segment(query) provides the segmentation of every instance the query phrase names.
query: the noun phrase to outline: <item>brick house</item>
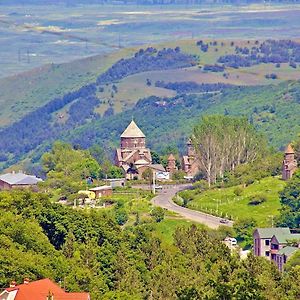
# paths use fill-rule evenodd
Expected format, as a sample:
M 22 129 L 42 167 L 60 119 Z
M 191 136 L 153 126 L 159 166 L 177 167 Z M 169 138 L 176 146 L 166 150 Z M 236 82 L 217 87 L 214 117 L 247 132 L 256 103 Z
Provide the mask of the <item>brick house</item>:
M 48 299 L 57 300 L 90 300 L 90 296 L 89 293 L 81 292 L 73 293 L 69 293 L 65 291 L 58 285 L 49 279 L 47 278 L 39 280 L 30 282 L 26 279 L 23 284 L 17 285 L 13 283 L 0 294 L 0 300 L 44 300 Z

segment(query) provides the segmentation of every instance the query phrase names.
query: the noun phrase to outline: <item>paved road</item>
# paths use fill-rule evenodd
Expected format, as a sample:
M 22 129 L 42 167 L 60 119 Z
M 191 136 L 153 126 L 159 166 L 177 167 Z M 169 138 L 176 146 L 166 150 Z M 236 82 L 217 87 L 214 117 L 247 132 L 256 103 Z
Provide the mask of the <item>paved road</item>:
M 225 224 L 220 223 L 221 218 L 216 217 L 208 214 L 185 208 L 178 205 L 173 202 L 172 199 L 177 192 L 185 189 L 189 187 L 188 185 L 180 185 L 176 186 L 163 186 L 163 189 L 157 194 L 158 195 L 151 200 L 155 206 L 159 206 L 166 209 L 177 213 L 183 217 L 190 220 L 200 223 L 204 224 L 209 227 L 215 229 L 221 225 L 232 226 L 233 222 L 230 221 L 229 223 Z

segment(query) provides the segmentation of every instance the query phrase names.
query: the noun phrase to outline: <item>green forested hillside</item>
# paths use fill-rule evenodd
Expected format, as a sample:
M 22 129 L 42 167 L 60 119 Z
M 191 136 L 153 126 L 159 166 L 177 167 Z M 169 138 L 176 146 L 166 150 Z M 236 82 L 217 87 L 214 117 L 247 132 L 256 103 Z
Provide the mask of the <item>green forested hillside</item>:
M 25 276 L 33 280 L 48 277 L 58 282 L 62 281 L 68 291 L 89 291 L 93 300 L 108 299 L 136 300 L 141 299 L 219 299 L 231 299 L 297 299 L 300 294 L 298 280 L 300 271 L 299 266 L 292 267 L 288 273 L 280 274 L 274 265 L 263 258 L 251 256 L 241 261 L 238 255 L 231 255 L 228 247 L 220 241 L 225 237 L 221 232 L 210 231 L 194 226 L 177 228 L 174 233 L 172 245 L 157 237 L 154 223 L 148 223 L 133 225 L 123 228 L 116 223 L 114 211 L 92 210 L 78 210 L 58 204 L 50 202 L 46 195 L 19 191 L 0 193 L 0 244 L 0 259 L 1 263 L 0 278 L 0 288 L 7 287 L 11 280 L 21 281 Z
M 179 95 L 172 98 L 166 98 L 150 97 L 139 101 L 133 108 L 121 113 L 100 118 L 93 118 L 83 125 L 71 126 L 59 135 L 45 140 L 34 148 L 34 154 L 29 156 L 36 162 L 41 155 L 55 139 L 61 139 L 86 148 L 96 144 L 103 146 L 111 155 L 119 142 L 119 137 L 121 133 L 133 117 L 147 136 L 148 145 L 154 150 L 161 151 L 170 146 L 177 147 L 183 152 L 185 151 L 185 143 L 194 125 L 203 114 L 222 114 L 246 116 L 262 134 L 264 134 L 274 147 L 281 149 L 290 141 L 297 137 L 300 132 L 300 82 L 291 82 L 278 85 L 257 87 L 237 87 L 227 88 L 218 93 Z M 25 151 L 21 143 L 13 146 L 15 150 L 20 149 L 20 154 L 2 162 L 2 166 L 6 167 L 29 155 L 32 150 Z M 29 142 L 34 144 L 34 135 Z
M 46 97 L 38 98 L 44 91 L 49 92 L 54 70 L 50 70 L 49 77 L 44 74 L 39 89 L 30 89 L 20 93 L 28 100 L 11 102 L 4 99 L 7 104 L 3 107 L 1 120 L 5 123 L 24 115 L 19 121 L 0 129 L 0 168 L 5 168 L 31 155 L 36 162 L 42 153 L 57 139 L 62 139 L 84 148 L 97 144 L 103 145 L 112 155 L 120 134 L 133 116 L 147 135 L 149 147 L 161 152 L 167 146 L 177 146 L 183 153 L 185 142 L 195 122 L 204 114 L 220 114 L 246 116 L 269 140 L 270 144 L 280 149 L 300 132 L 299 124 L 300 82 L 275 80 L 273 85 L 235 86 L 236 82 L 227 79 L 240 77 L 234 70 L 249 74 L 257 67 L 264 65 L 289 72 L 291 68 L 296 75 L 298 67 L 274 66 L 272 53 L 276 54 L 282 45 L 286 45 L 285 52 L 292 48 L 295 60 L 297 57 L 298 43 L 290 41 L 271 41 L 266 42 L 252 41 L 240 45 L 249 45 L 243 48 L 235 46 L 234 42 L 228 43 L 214 41 L 194 43 L 190 51 L 177 46 L 173 48 L 150 47 L 138 50 L 134 55 L 127 56 L 132 50 L 124 49 L 122 59 L 118 60 L 120 53 L 108 57 L 103 61 L 99 58 L 91 58 L 83 68 L 79 62 L 78 69 L 68 69 L 67 65 L 57 67 L 58 77 L 53 82 L 57 89 L 50 92 L 62 95 L 47 102 Z M 224 65 L 202 65 L 208 58 L 215 62 L 220 56 L 215 54 L 217 47 L 229 49 L 231 54 L 223 55 Z M 192 73 L 209 74 L 211 81 L 194 81 L 187 75 Z M 257 60 L 251 60 L 251 56 L 244 54 L 249 52 L 250 47 L 255 48 L 267 63 Z M 63 83 L 59 80 L 64 73 L 68 78 L 67 90 L 63 93 L 62 89 Z M 141 76 L 137 87 L 133 88 L 134 81 L 125 81 Z M 33 86 L 39 83 L 39 75 L 34 79 Z M 179 77 L 173 78 L 172 74 L 181 73 Z M 287 59 L 279 56 L 280 62 Z M 222 76 L 223 81 L 215 81 Z M 8 84 L 8 89 L 12 90 L 12 86 Z M 264 49 L 270 47 L 270 52 Z
M 78 128 L 65 135 L 66 139 L 84 146 L 89 146 L 90 143 L 103 143 L 106 139 L 111 143 L 117 143 L 119 135 L 133 116 L 145 133 L 148 139 L 148 143 L 156 150 L 161 150 L 166 146 L 165 141 L 168 141 L 168 145 L 175 145 L 183 149 L 184 144 L 194 125 L 199 119 L 202 114 L 224 114 L 246 116 L 257 127 L 260 132 L 266 136 L 272 145 L 278 148 L 282 148 L 288 142 L 300 133 L 300 82 L 291 82 L 273 86 L 251 87 L 233 87 L 229 89 L 224 89 L 221 93 L 211 94 L 197 94 L 183 95 L 164 99 L 152 97 L 139 101 L 136 106 L 132 109 L 116 115 L 101 119 Z

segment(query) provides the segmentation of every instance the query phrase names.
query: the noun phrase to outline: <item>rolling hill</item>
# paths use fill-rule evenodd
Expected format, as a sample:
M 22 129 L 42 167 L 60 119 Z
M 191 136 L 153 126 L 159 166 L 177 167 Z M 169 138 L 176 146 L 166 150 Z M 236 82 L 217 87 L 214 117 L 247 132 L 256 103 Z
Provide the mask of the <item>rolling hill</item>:
M 191 132 L 193 126 L 202 114 L 221 114 L 244 115 L 263 133 L 267 136 L 272 145 L 280 149 L 300 132 L 299 117 L 300 82 L 294 80 L 286 81 L 286 79 L 297 79 L 299 73 L 297 69 L 286 62 L 290 58 L 298 60 L 298 43 L 286 42 L 288 56 L 278 56 L 276 51 L 281 42 L 262 42 L 254 41 L 232 42 L 212 41 L 188 41 L 170 44 L 173 48 L 166 48 L 162 45 L 139 50 L 132 55 L 132 49 L 125 49 L 106 58 L 94 57 L 81 61 L 59 66 L 49 66 L 39 72 L 30 74 L 18 83 L 21 88 L 12 89 L 12 83 L 8 80 L 6 87 L 10 86 L 11 95 L 15 93 L 15 105 L 21 105 L 15 113 L 6 99 L 1 119 L 5 116 L 10 116 L 5 126 L 0 132 L 0 167 L 5 168 L 29 156 L 35 162 L 54 140 L 63 139 L 85 148 L 96 143 L 102 145 L 111 153 L 118 141 L 119 134 L 133 116 L 148 136 L 149 146 L 160 152 L 168 145 L 178 147 L 183 151 L 186 138 Z M 234 55 L 237 63 L 247 62 L 247 66 L 223 66 L 218 63 L 221 57 L 230 58 Z M 23 95 L 27 95 L 31 105 L 18 101 L 18 91 Z M 247 56 L 245 48 L 261 53 L 254 59 Z M 279 74 L 275 80 L 266 79 L 265 72 L 275 72 Z M 280 62 L 280 66 L 275 66 L 274 57 Z M 26 89 L 28 82 L 32 82 L 32 88 Z M 67 76 L 66 88 L 63 89 L 65 76 Z M 57 93 L 54 98 L 49 100 L 51 93 Z M 266 61 L 257 63 L 257 57 Z M 266 46 L 271 50 L 265 51 Z M 14 119 L 19 120 L 11 124 Z M 34 77 L 36 81 L 30 81 Z

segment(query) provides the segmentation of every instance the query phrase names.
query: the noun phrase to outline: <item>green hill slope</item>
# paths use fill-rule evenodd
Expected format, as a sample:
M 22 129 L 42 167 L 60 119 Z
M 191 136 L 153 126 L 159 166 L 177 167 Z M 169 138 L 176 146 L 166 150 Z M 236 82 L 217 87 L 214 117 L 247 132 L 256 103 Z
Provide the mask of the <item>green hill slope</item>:
M 194 94 L 162 99 L 157 97 L 152 97 L 139 101 L 137 105 L 132 109 L 119 114 L 91 122 L 71 131 L 65 135 L 65 138 L 84 147 L 89 146 L 94 143 L 105 144 L 107 140 L 113 147 L 118 141 L 119 136 L 133 115 L 136 120 L 147 136 L 150 146 L 159 151 L 168 145 L 177 146 L 183 150 L 186 138 L 191 132 L 194 125 L 199 119 L 202 114 L 219 114 L 242 115 L 248 117 L 251 122 L 257 127 L 259 131 L 266 135 L 272 145 L 278 148 L 282 148 L 288 142 L 300 133 L 300 82 L 292 82 L 273 86 L 251 87 L 234 87 L 224 90 L 218 94 Z M 289 92 L 287 95 L 287 87 L 289 87 Z
M 219 58 L 212 45 L 200 58 L 194 43 L 188 54 L 185 47 L 161 48 L 148 47 L 147 49 L 141 49 L 133 55 L 129 55 L 132 50 L 126 49 L 107 57 L 95 57 L 87 60 L 85 65 L 79 62 L 73 64 L 74 70 L 69 65 L 53 66 L 45 69 L 43 75 L 37 72 L 33 88 L 26 89 L 24 85 L 34 77 L 23 78 L 19 86 L 23 84 L 24 90 L 15 88 L 14 93 L 20 92 L 32 102 L 14 102 L 12 107 L 4 105 L 1 119 L 7 115 L 9 122 L 18 117 L 19 121 L 0 130 L 0 168 L 4 168 L 16 163 L 34 153 L 33 161 L 37 160 L 45 149 L 56 139 L 63 139 L 85 148 L 95 144 L 101 144 L 111 152 L 118 143 L 120 134 L 133 116 L 147 135 L 149 145 L 158 152 L 169 146 L 175 146 L 184 151 L 185 141 L 202 114 L 225 114 L 246 116 L 260 131 L 266 135 L 273 146 L 280 148 L 297 135 L 300 131 L 299 121 L 300 117 L 300 82 L 294 81 L 273 80 L 274 85 L 248 86 L 233 86 L 234 82 L 227 79 L 235 72 L 245 72 L 256 67 L 261 68 L 262 64 L 255 61 L 251 67 L 226 68 L 222 81 L 216 81 L 220 77 L 215 70 L 203 72 L 199 69 L 205 56 L 210 57 L 210 63 Z M 38 97 L 51 90 L 51 79 L 57 88 L 56 92 L 62 96 L 47 102 L 45 97 Z M 209 81 L 193 81 L 191 75 L 200 72 L 210 77 Z M 240 56 L 237 63 L 249 62 L 249 57 Z M 63 90 L 63 78 L 69 74 L 67 88 Z M 232 52 L 235 48 L 227 43 L 224 47 Z M 144 76 L 142 81 L 128 80 Z M 275 46 L 280 46 L 282 42 L 275 41 Z M 146 76 L 155 74 L 156 77 L 151 79 Z M 140 86 L 135 89 L 131 87 L 136 83 Z M 223 66 L 209 65 L 214 69 Z M 59 73 L 53 81 L 54 72 Z M 267 55 L 264 59 L 272 59 Z M 35 88 L 40 82 L 40 88 Z M 12 108 L 17 111 L 12 114 Z
M 300 133 L 300 81 L 291 83 L 285 83 L 275 86 L 251 87 L 234 87 L 225 89 L 221 93 L 197 94 L 184 95 L 171 98 L 150 97 L 139 101 L 133 108 L 121 113 L 100 118 L 92 118 L 86 123 L 73 127 L 50 138 L 42 137 L 34 149 L 18 153 L 2 163 L 2 169 L 28 156 L 34 161 L 38 160 L 40 156 L 51 144 L 56 139 L 62 139 L 85 148 L 98 144 L 102 146 L 112 155 L 119 142 L 119 137 L 121 133 L 133 117 L 147 136 L 148 145 L 154 150 L 161 151 L 170 146 L 178 147 L 184 153 L 187 136 L 191 134 L 193 126 L 203 114 L 225 114 L 246 116 L 255 126 L 261 132 L 269 139 L 271 145 L 281 148 Z M 287 96 L 287 86 L 290 90 Z M 18 147 L 23 151 L 23 147 Z
M 112 106 L 115 112 L 120 112 L 133 106 L 138 100 L 149 96 L 168 97 L 175 96 L 174 92 L 166 89 L 155 87 L 155 82 L 160 80 L 181 82 L 188 81 L 193 81 L 197 83 L 213 83 L 220 82 L 237 85 L 267 85 L 271 83 L 279 83 L 286 80 L 300 80 L 300 73 L 298 69 L 290 67 L 287 63 L 283 63 L 279 69 L 272 63 L 265 63 L 248 67 L 233 68 L 227 67 L 224 72 L 209 72 L 203 71 L 203 66 L 216 64 L 220 56 L 234 54 L 236 47 L 242 49 L 246 47 L 250 48 L 258 46 L 254 40 L 204 40 L 209 46 L 205 53 L 196 44 L 197 40 L 180 40 L 151 46 L 160 49 L 167 47 L 180 47 L 184 53 L 198 56 L 197 65 L 192 67 L 177 69 L 154 70 L 145 72 L 140 72 L 105 84 L 102 92 L 97 95 L 101 99 Z M 60 97 L 83 86 L 94 82 L 99 75 L 107 70 L 120 59 L 130 57 L 138 48 L 126 48 L 108 55 L 99 55 L 63 64 L 52 64 L 10 77 L 0 79 L 0 128 L 19 120 L 27 114 L 42 106 L 55 98 Z M 275 73 L 279 76 L 275 80 L 266 79 L 264 75 Z M 96 112 L 102 115 L 108 107 L 104 105 Z M 113 89 L 114 84 L 118 88 L 116 93 Z M 146 84 L 148 78 L 152 84 Z M 149 46 L 140 46 L 144 49 Z
M 119 59 L 135 51 L 129 49 L 125 49 L 118 52 L 113 53 L 109 55 L 100 55 L 74 61 L 70 63 L 58 64 L 52 64 L 13 76 L 0 79 L 0 128 L 8 125 L 20 119 L 29 113 L 47 103 L 54 98 L 61 97 L 67 93 L 78 89 L 84 85 L 94 82 L 97 76 L 108 68 Z

